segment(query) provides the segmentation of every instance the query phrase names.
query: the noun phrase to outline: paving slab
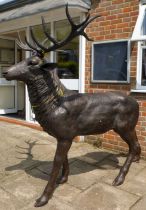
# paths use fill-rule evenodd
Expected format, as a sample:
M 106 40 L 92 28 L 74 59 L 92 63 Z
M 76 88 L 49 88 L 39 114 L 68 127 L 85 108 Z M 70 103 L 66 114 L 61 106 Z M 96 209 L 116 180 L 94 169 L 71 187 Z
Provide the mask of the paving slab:
M 104 169 L 106 166 L 107 170 L 107 174 L 104 174 L 106 175 L 102 177 L 102 181 L 107 183 L 110 184 L 111 184 L 116 177 L 119 173 L 121 166 L 123 166 L 123 162 L 124 162 L 123 160 L 121 164 L 120 160 L 119 163 L 117 162 L 114 163 L 112 160 L 113 159 L 108 158 L 104 160 L 99 163 L 98 166 L 99 168 Z M 146 163 L 145 161 L 145 165 L 143 161 L 142 160 L 142 164 L 133 162 L 127 175 L 126 176 L 124 183 L 122 186 L 125 186 L 125 184 L 130 184 L 135 178 L 138 179 L 137 177 L 139 177 L 138 174 L 146 167 Z M 131 183 L 134 184 L 134 182 Z M 126 158 L 125 159 L 126 161 Z
M 139 202 L 135 202 L 137 203 L 130 209 L 133 210 L 146 210 L 146 196 L 142 197 L 142 198 L 137 201 Z
M 130 192 L 141 197 L 144 196 L 146 196 L 146 188 L 143 186 L 146 186 L 146 165 L 143 169 L 144 164 L 141 164 L 141 168 L 139 164 L 138 163 L 139 167 L 138 165 L 135 169 L 136 172 L 134 172 L 134 168 L 131 169 L 130 172 L 126 178 L 126 180 L 123 185 L 119 186 L 119 188 L 125 191 Z M 134 165 L 133 163 L 133 167 L 136 166 L 136 162 Z M 132 176 L 130 176 L 132 173 L 132 171 L 134 175 Z M 141 169 L 137 170 L 137 168 L 138 167 Z M 137 175 L 134 174 L 136 173 Z
M 57 186 L 53 196 L 47 205 L 41 208 L 43 210 L 119 210 L 144 210 L 146 205 L 146 161 L 140 161 L 140 163 L 133 163 L 123 185 L 116 187 L 112 187 L 112 182 L 117 175 L 126 158 L 122 153 L 118 153 L 97 148 L 83 142 L 73 144 L 69 152 L 70 174 L 67 184 Z M 0 210 L 30 210 L 37 209 L 33 206 L 35 201 L 41 194 L 49 180 L 56 148 L 56 140 L 44 132 L 25 127 L 4 122 L 0 122 L 0 202 Z
M 90 174 L 89 176 L 84 174 L 80 174 L 79 171 L 79 169 L 75 167 L 70 170 L 74 170 L 74 174 L 69 176 L 68 181 L 69 184 L 76 187 L 77 188 L 81 190 L 85 190 L 86 189 L 90 186 L 96 182 L 96 176 L 94 174 Z
M 53 197 L 49 202 L 48 204 L 38 209 L 43 210 L 75 210 L 73 206 L 72 208 L 72 204 L 65 203 L 64 201 L 60 201 L 56 198 Z M 34 203 L 31 203 L 27 206 L 26 206 L 20 210 L 36 210 L 35 206 L 34 208 Z M 81 208 L 80 210 L 82 210 Z
M 102 183 L 99 183 L 95 185 L 90 187 L 89 189 L 79 195 L 74 203 L 75 208 L 77 209 L 90 210 L 88 209 L 95 210 L 119 210 L 128 210 L 139 198 L 138 196 L 125 192 L 122 191 L 116 188 L 114 188 L 106 184 Z
M 19 201 L 16 197 L 7 192 L 3 189 L 0 187 L 0 210 L 17 210 L 21 209 L 24 205 L 24 203 Z
M 7 192 L 11 195 L 17 198 L 17 201 L 18 199 L 20 203 L 25 203 L 25 205 L 30 203 L 33 199 L 35 201 L 36 198 L 40 196 L 46 184 L 46 180 L 49 179 L 48 177 L 43 174 L 38 174 L 38 172 L 34 172 L 34 173 L 30 175 L 26 173 L 24 173 L 20 175 L 12 176 L 9 180 L 3 181 L 5 182 L 0 183 L 0 186 Z
M 146 188 L 143 186 L 145 185 L 142 181 L 138 181 L 138 180 L 133 179 L 128 181 L 127 182 L 126 180 L 124 184 L 118 187 L 118 188 L 123 190 L 124 191 L 128 191 L 126 192 L 132 193 L 139 196 L 140 197 L 142 197 L 146 195 Z
M 74 201 L 76 198 L 82 191 L 74 186 L 72 186 L 69 184 L 63 184 L 65 185 L 61 185 L 57 187 L 53 195 L 54 198 L 55 196 L 58 200 L 70 203 L 70 202 L 74 202 Z

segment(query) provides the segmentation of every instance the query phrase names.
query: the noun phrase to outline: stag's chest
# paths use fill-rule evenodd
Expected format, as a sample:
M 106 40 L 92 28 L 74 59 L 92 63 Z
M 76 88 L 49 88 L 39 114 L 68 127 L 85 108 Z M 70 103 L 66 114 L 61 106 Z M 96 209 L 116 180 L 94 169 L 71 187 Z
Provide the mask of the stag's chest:
M 43 106 L 41 110 L 39 107 L 39 110 L 35 109 L 34 110 L 35 115 L 36 119 L 45 131 L 46 131 L 50 134 L 54 136 L 55 135 L 54 132 L 56 133 L 57 128 L 61 126 L 61 124 L 65 122 L 67 118 L 68 114 L 68 111 L 64 108 L 60 106 L 59 107 L 55 107 L 51 106 L 51 108 L 49 107 L 45 109 L 44 108 Z

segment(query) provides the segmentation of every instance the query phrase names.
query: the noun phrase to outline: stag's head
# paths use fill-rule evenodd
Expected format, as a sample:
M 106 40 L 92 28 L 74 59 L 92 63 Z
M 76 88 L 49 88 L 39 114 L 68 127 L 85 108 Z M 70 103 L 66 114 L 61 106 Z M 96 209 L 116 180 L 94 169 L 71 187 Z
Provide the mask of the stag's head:
M 20 36 L 18 42 L 17 40 L 17 44 L 23 49 L 27 51 L 31 51 L 33 52 L 31 57 L 9 68 L 3 73 L 4 77 L 8 80 L 18 80 L 23 81 L 26 83 L 29 81 L 33 80 L 37 76 L 41 74 L 45 74 L 46 70 L 53 70 L 56 66 L 55 64 L 47 62 L 44 57 L 45 53 L 46 53 L 57 50 L 58 49 L 65 45 L 69 42 L 76 37 L 80 35 L 84 36 L 87 40 L 91 41 L 87 35 L 84 31 L 84 30 L 88 25 L 91 22 L 96 18 L 100 16 L 98 15 L 90 18 L 89 12 L 86 18 L 83 22 L 79 24 L 75 24 L 72 19 L 69 13 L 68 9 L 68 5 L 66 5 L 66 15 L 69 22 L 71 26 L 71 30 L 69 34 L 64 40 L 60 41 L 59 42 L 48 33 L 47 30 L 46 24 L 43 17 L 42 18 L 42 23 L 43 31 L 46 37 L 49 41 L 51 41 L 52 45 L 48 47 L 45 47 L 44 44 L 40 43 L 35 36 L 32 27 L 30 27 L 30 34 L 32 39 L 35 44 L 35 45 L 31 44 L 27 39 L 25 36 L 25 40 L 26 44 L 22 42 Z
M 26 83 L 28 83 L 31 81 L 33 82 L 35 79 L 46 74 L 51 75 L 52 70 L 56 69 L 57 65 L 56 63 L 50 63 L 45 60 L 47 59 L 45 59 L 38 54 L 34 55 L 33 55 L 29 58 L 28 58 L 21 62 L 8 68 L 3 72 L 3 76 L 8 80 L 17 80 L 22 81 Z

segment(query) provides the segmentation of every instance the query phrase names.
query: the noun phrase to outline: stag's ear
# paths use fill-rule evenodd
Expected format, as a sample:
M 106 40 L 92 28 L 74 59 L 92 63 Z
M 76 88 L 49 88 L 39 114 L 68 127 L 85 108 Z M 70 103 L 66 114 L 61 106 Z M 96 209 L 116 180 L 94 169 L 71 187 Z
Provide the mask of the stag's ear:
M 57 68 L 57 63 L 44 63 L 46 64 L 42 64 L 41 68 L 45 70 L 46 71 L 48 71 L 53 70 Z

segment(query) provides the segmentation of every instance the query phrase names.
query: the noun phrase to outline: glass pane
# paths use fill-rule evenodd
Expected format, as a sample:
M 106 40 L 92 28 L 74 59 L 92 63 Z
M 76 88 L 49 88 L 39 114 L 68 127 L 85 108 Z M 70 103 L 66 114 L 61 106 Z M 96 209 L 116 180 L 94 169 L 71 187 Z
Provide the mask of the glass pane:
M 116 42 L 112 43 L 108 43 L 96 44 L 94 46 L 94 52 L 93 59 L 94 63 L 93 70 L 93 80 L 104 81 L 127 81 L 127 42 Z
M 0 78 L 4 78 L 3 77 L 2 73 L 9 67 L 10 67 L 10 65 L 0 64 Z
M 0 78 L 4 77 L 2 75 L 3 70 L 9 66 L 15 63 L 15 42 L 13 40 L 1 39 L 0 40 Z
M 60 49 L 57 53 L 56 58 L 58 65 L 58 74 L 60 78 L 65 79 L 70 79 L 70 78 L 74 79 L 79 77 L 79 58 L 79 37 L 78 37 L 76 38 L 75 38 Z M 71 28 L 69 23 L 68 20 L 63 20 L 55 23 L 55 33 L 58 41 L 62 41 L 63 40 L 69 35 Z M 77 18 L 73 20 L 75 23 L 79 22 L 79 19 Z
M 40 43 L 46 47 L 49 47 L 51 43 L 48 39 L 49 38 L 46 38 L 45 34 L 44 34 L 42 25 L 37 25 L 33 27 L 33 31 L 36 38 Z M 52 33 L 51 32 L 51 27 L 49 23 L 48 24 L 47 22 L 46 27 L 48 34 Z M 47 58 L 49 58 L 49 54 L 51 53 L 48 53 L 44 56 Z
M 146 86 L 146 49 L 143 49 L 142 56 L 142 72 L 141 85 Z
M 15 87 L 11 86 L 1 86 L 0 89 L 0 98 L 4 99 L 2 100 L 0 100 L 0 109 L 14 109 L 15 107 Z
M 146 12 L 145 14 L 142 25 L 141 30 L 141 35 L 146 35 Z

